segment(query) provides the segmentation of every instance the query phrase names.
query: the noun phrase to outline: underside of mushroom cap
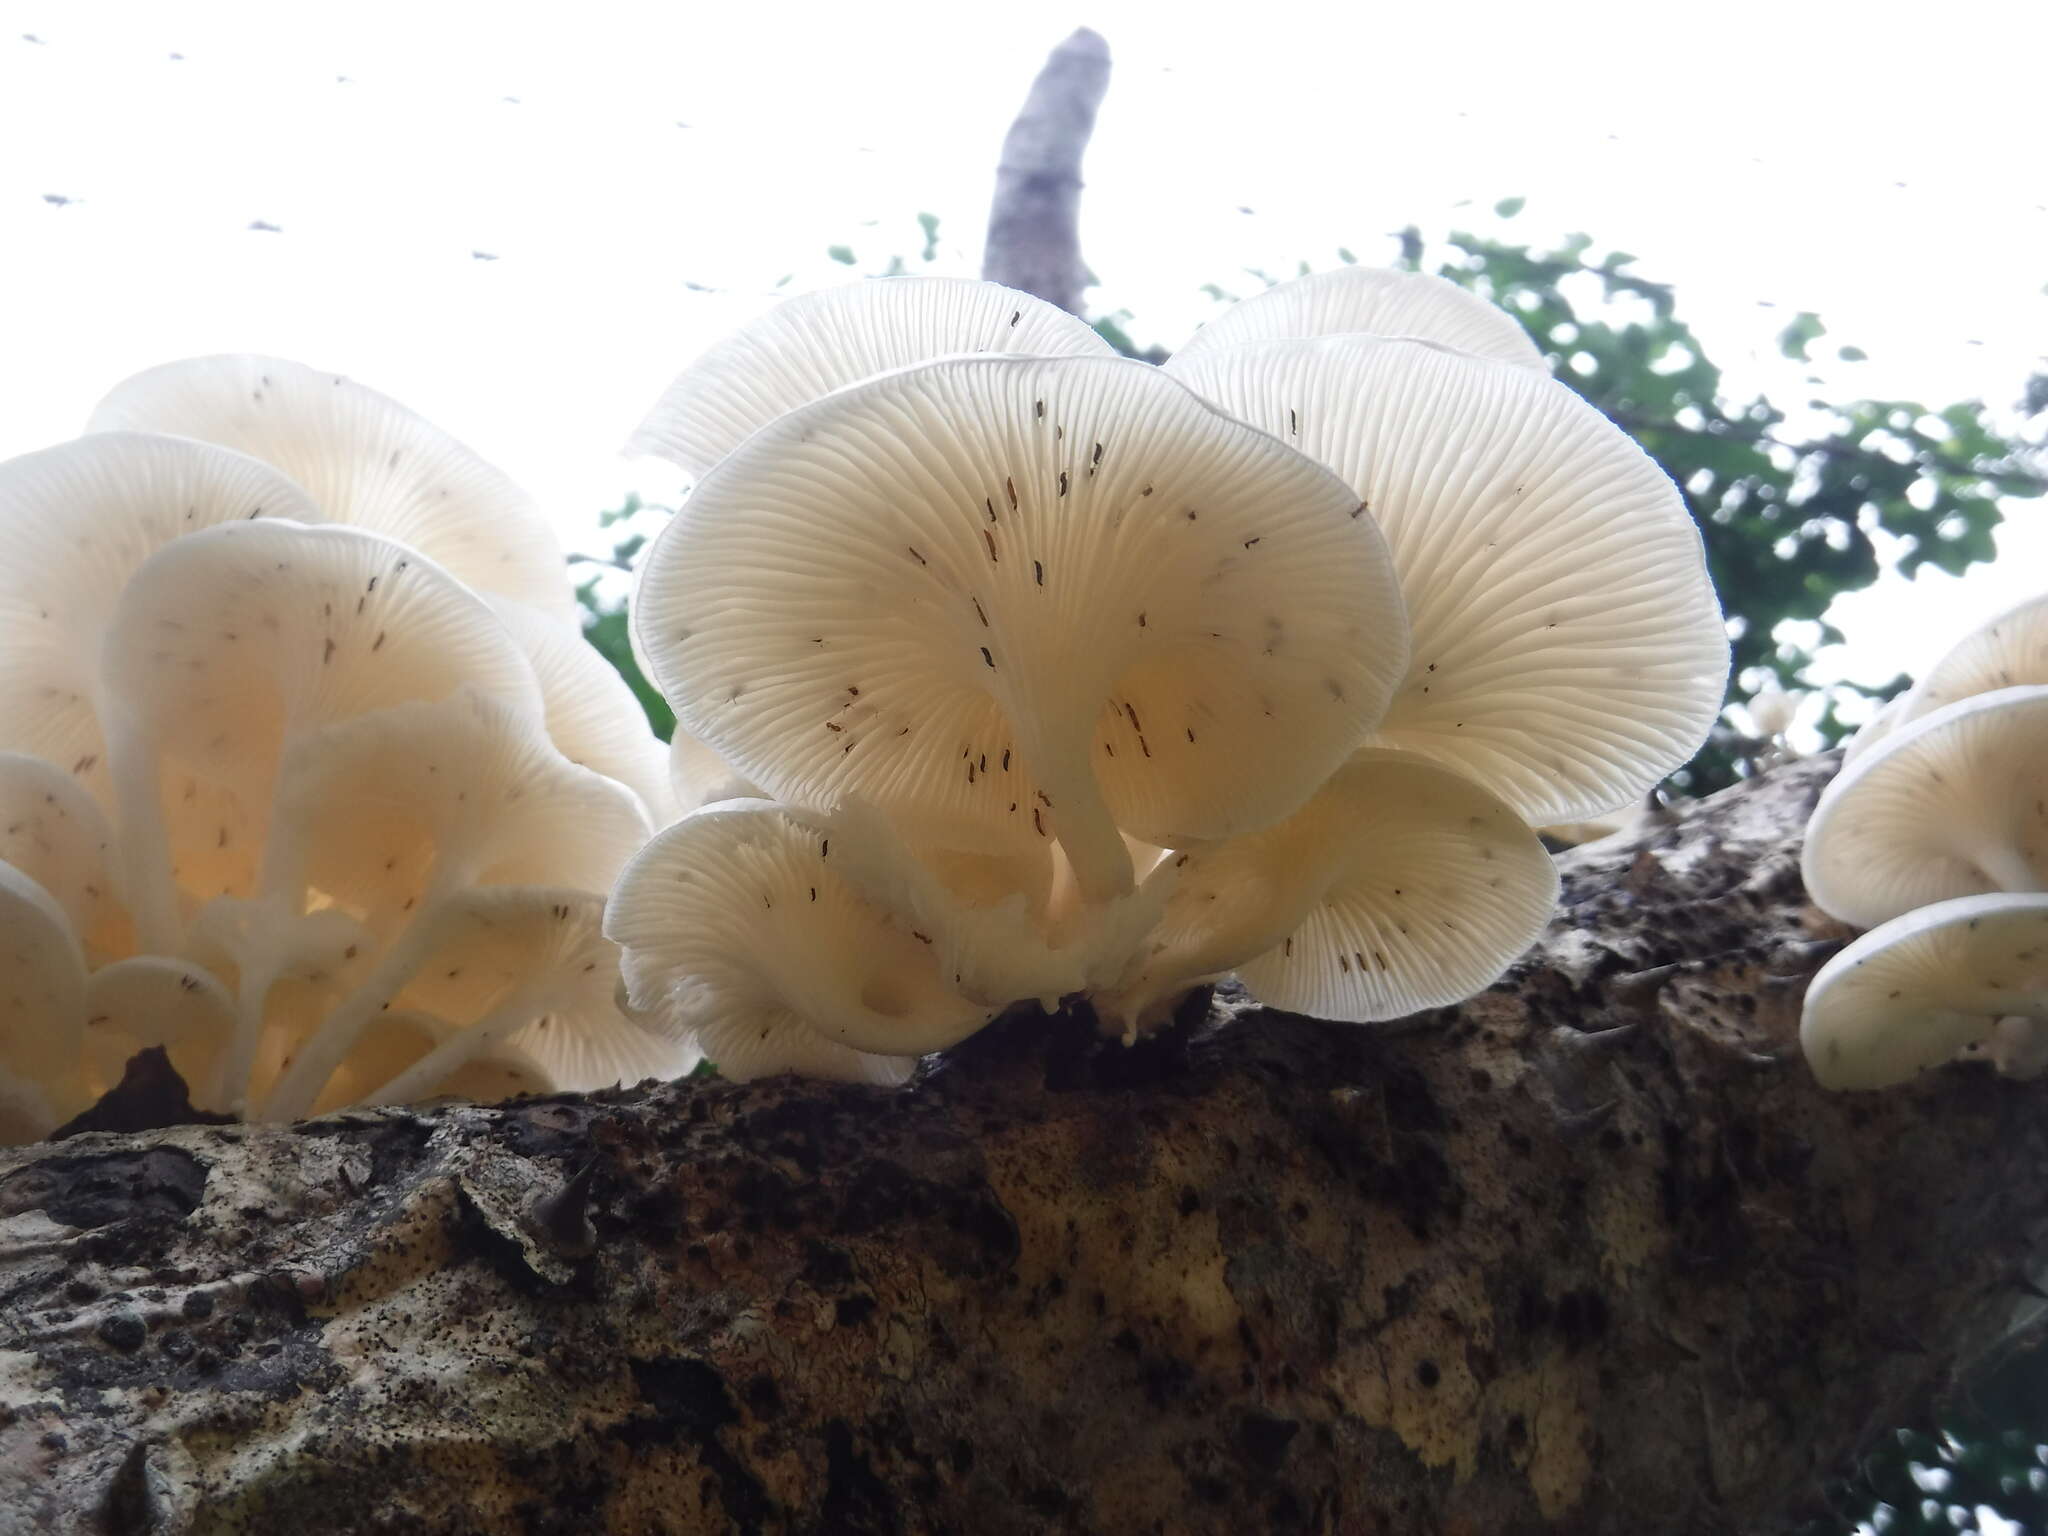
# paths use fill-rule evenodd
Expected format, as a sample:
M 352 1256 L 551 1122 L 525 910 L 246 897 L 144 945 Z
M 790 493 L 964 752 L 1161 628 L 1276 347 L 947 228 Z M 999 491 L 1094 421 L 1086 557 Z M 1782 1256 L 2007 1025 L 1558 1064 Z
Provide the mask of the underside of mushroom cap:
M 699 477 L 755 430 L 782 414 L 865 377 L 949 355 L 983 353 L 1105 357 L 1115 350 L 1085 322 L 1034 296 L 996 284 L 949 277 L 900 276 L 842 285 L 785 301 L 752 324 L 710 349 L 673 381 L 626 446 L 629 454 L 657 454 Z
M 123 588 L 147 558 L 170 541 L 219 524 L 269 518 L 319 522 L 320 513 L 302 489 L 268 465 L 213 445 L 171 437 L 120 431 L 81 439 L 0 463 L 0 536 L 7 554 L 0 562 L 0 642 L 8 661 L 0 673 L 0 744 L 34 753 L 78 776 L 107 807 L 112 805 L 102 727 L 96 712 L 100 658 L 107 628 Z
M 100 808 L 71 775 L 43 759 L 15 753 L 0 753 L 0 859 L 27 875 L 55 899 L 88 952 L 107 957 L 125 950 L 132 939 L 112 860 L 111 834 Z
M 680 1038 L 693 1038 L 728 1076 L 749 1076 L 784 1070 L 867 1081 L 901 1081 L 908 1064 L 869 1059 L 910 1057 L 949 1045 L 987 1024 L 994 1012 L 959 995 L 936 963 L 932 938 L 871 902 L 839 872 L 845 851 L 803 813 L 771 802 L 737 801 L 705 808 L 657 835 L 623 872 L 606 912 L 605 931 L 623 950 L 622 968 L 631 1005 Z
M 46 1097 L 61 1105 L 64 1091 L 78 1073 L 86 973 L 79 943 L 60 905 L 36 882 L 8 863 L 0 865 L 0 995 L 0 1063 L 11 1073 L 37 1083 Z
M 1166 366 L 1201 395 L 1330 465 L 1363 499 L 1388 539 L 1413 628 L 1412 664 L 1371 744 L 1424 753 L 1487 787 L 1534 825 L 1575 821 L 1628 804 L 1694 753 L 1723 706 L 1729 646 L 1698 533 L 1674 484 L 1642 450 L 1574 392 L 1543 375 L 1409 341 L 1333 336 L 1208 350 Z
M 670 787 L 679 812 L 687 814 L 704 806 L 728 799 L 761 797 L 761 791 L 735 772 L 715 750 L 678 727 L 672 734 L 669 746 L 668 771 Z
M 304 487 L 330 520 L 354 524 L 409 545 L 479 591 L 500 593 L 573 623 L 577 611 L 560 545 L 542 508 L 501 471 L 401 404 L 346 378 L 273 357 L 229 355 L 187 359 L 146 370 L 117 385 L 94 409 L 87 432 L 119 430 L 172 433 L 229 447 L 275 466 Z
M 1461 776 L 1410 754 L 1370 749 L 1355 756 L 1308 805 L 1271 829 L 1209 849 L 1171 855 L 1163 869 L 1178 867 L 1178 885 L 1146 956 L 1114 1008 L 1127 1024 L 1143 1024 L 1195 979 L 1234 969 L 1249 990 L 1269 1005 L 1340 1022 L 1377 1022 L 1460 1001 L 1489 985 L 1539 937 L 1554 912 L 1559 876 L 1538 835 L 1495 796 Z
M 824 808 L 857 794 L 944 846 L 996 852 L 1057 836 L 1093 900 L 1130 889 L 1118 827 L 1159 846 L 1229 836 L 1278 818 L 1302 802 L 1375 723 L 1406 664 L 1406 625 L 1385 545 L 1346 487 L 1310 460 L 1210 408 L 1150 366 L 1121 359 L 952 358 L 857 384 L 767 426 L 708 475 L 650 552 L 635 608 L 644 648 L 683 725 L 780 798 Z
M 624 678 L 585 637 L 579 625 L 567 625 L 538 610 L 502 597 L 488 596 L 484 600 L 522 648 L 534 668 L 544 703 L 547 734 L 567 759 L 623 783 L 642 799 L 655 825 L 665 825 L 677 815 L 663 744 L 652 733 L 645 713 Z
M 1415 272 L 1357 266 L 1348 266 L 1289 280 L 1236 303 L 1200 330 L 1175 356 L 1188 358 L 1247 343 L 1338 334 L 1359 334 L 1420 340 L 1535 371 L 1548 371 L 1542 352 L 1514 316 L 1443 278 Z
M 1960 1049 L 1992 1035 L 2001 1017 L 2048 1018 L 2048 895 L 1998 893 L 1953 899 L 1918 908 L 1871 930 L 1831 959 L 1808 985 L 1801 1022 L 1801 1045 L 1818 1081 L 1830 1089 L 1873 1089 L 1909 1081 L 1915 1074 L 1953 1059 Z
M 2048 753 L 2048 686 L 2009 688 L 1966 698 L 1894 730 L 1845 769 L 1824 791 L 1808 824 L 1801 869 L 1813 902 L 1843 921 L 1870 928 L 1918 907 L 1966 895 L 2040 890 L 2048 885 L 2048 793 L 2044 793 L 2040 765 Z
M 1959 700 L 2009 687 L 2048 685 L 2048 593 L 2014 606 L 1982 624 L 1946 652 L 1902 698 L 1887 727 L 1894 730 Z

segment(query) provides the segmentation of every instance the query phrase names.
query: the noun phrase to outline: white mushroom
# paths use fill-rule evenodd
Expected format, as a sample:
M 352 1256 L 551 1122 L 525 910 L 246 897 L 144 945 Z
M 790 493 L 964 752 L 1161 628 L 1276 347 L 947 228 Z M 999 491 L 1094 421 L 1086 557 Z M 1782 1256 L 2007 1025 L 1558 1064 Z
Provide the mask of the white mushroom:
M 1439 276 L 1388 269 L 1349 266 L 1292 279 L 1234 304 L 1197 333 L 1176 355 L 1185 359 L 1248 343 L 1339 334 L 1359 334 L 1420 340 L 1535 371 L 1548 371 L 1542 352 L 1514 316 Z
M 1107 1025 L 1130 1033 L 1155 1023 L 1196 982 L 1234 969 L 1250 991 L 1269 1005 L 1340 1021 L 1376 1022 L 1459 1001 L 1491 984 L 1542 932 L 1554 910 L 1559 875 L 1537 835 L 1496 797 L 1458 775 L 1410 754 L 1362 751 L 1304 808 L 1272 828 L 1213 847 L 1170 855 L 1160 871 L 1176 871 L 1179 882 L 1157 930 L 1122 987 L 1097 1003 Z
M 946 360 L 858 383 L 766 426 L 709 473 L 653 547 L 641 578 L 635 617 L 657 681 L 686 728 L 779 798 L 826 809 L 857 794 L 936 845 L 999 853 L 1057 837 L 1091 903 L 1129 892 L 1133 878 L 1119 829 L 1159 846 L 1228 837 L 1275 820 L 1302 803 L 1378 719 L 1408 657 L 1400 599 L 1378 530 L 1340 480 L 1272 439 L 1214 411 L 1155 369 L 1129 360 L 992 358 Z
M 702 809 L 658 834 L 623 872 L 606 911 L 605 931 L 623 950 L 622 968 L 631 1006 L 706 1053 L 726 1076 L 742 1080 L 782 1072 L 891 1084 L 907 1078 L 916 1055 L 948 1046 L 987 1024 L 995 1011 L 962 997 L 939 967 L 933 937 L 872 902 L 844 875 L 846 834 L 836 839 L 808 813 L 770 802 L 735 801 Z
M 234 998 L 208 969 L 175 957 L 133 956 L 95 970 L 87 980 L 83 1002 L 84 1046 L 96 1095 L 118 1085 L 128 1060 L 140 1049 L 164 1045 L 194 1104 L 207 1105 L 206 1088 L 218 1074 L 218 1063 L 230 1048 L 235 1018 Z
M 8 554 L 0 563 L 0 671 L 0 744 L 40 756 L 75 775 L 110 810 L 113 804 L 101 717 L 101 662 L 108 627 L 121 593 L 142 562 L 171 540 L 220 524 L 266 518 L 319 521 L 319 511 L 300 488 L 266 464 L 203 442 L 133 433 L 108 433 L 15 458 L 0 465 L 0 535 Z
M 1674 484 L 1637 445 L 1570 389 L 1538 373 L 1407 341 L 1331 336 L 1206 350 L 1174 359 L 1166 368 L 1215 403 L 1325 462 L 1355 488 L 1387 535 L 1413 629 L 1412 665 L 1371 743 L 1424 753 L 1486 786 L 1534 825 L 1577 821 L 1626 805 L 1693 754 L 1722 708 L 1729 647 L 1698 533 Z
M 2040 768 L 2048 749 L 2048 686 L 2004 689 L 1964 699 L 1895 730 L 1849 766 L 1825 789 L 1809 822 L 1801 861 L 1807 890 L 1817 906 L 1845 922 L 1868 928 L 1927 904 L 1970 894 L 2048 889 L 2048 792 Z
M 486 602 L 525 653 L 535 672 L 544 702 L 546 729 L 554 744 L 569 760 L 620 782 L 639 795 L 657 827 L 675 819 L 677 812 L 662 743 L 654 736 L 638 700 L 616 669 L 585 639 L 580 626 L 566 625 L 546 614 L 506 598 L 486 596 Z
M 146 948 L 174 952 L 180 919 L 170 873 L 175 866 L 198 895 L 249 894 L 279 758 L 288 740 L 317 727 L 400 701 L 444 699 L 459 688 L 488 691 L 537 723 L 542 709 L 532 669 L 511 637 L 480 601 L 418 553 L 358 529 L 264 521 L 223 525 L 175 540 L 145 561 L 120 597 L 106 645 L 107 729 L 116 772 L 129 898 Z
M 502 594 L 573 623 L 577 614 L 562 549 L 542 508 L 497 468 L 396 401 L 342 377 L 278 358 L 238 355 L 187 359 L 146 370 L 117 385 L 94 410 L 87 431 L 132 430 L 168 433 L 224 445 L 274 465 L 303 487 L 330 520 L 355 524 L 409 546 L 479 591 Z
M 2048 1021 L 2048 896 L 2000 894 L 1959 897 L 1919 908 L 1872 929 L 1830 960 L 1808 986 L 1800 1029 L 1802 1047 L 1819 1083 L 1833 1089 L 1871 1089 L 1897 1084 L 1955 1057 L 1959 1049 L 1994 1036 L 2001 1018 Z
M 1896 730 L 1943 707 L 1969 697 L 2014 686 L 2048 685 L 2048 593 L 2014 606 L 1977 627 L 1948 650 L 1902 698 L 1887 728 Z
M 119 898 L 109 827 L 97 804 L 74 777 L 43 759 L 15 753 L 0 753 L 0 859 L 30 877 L 58 902 L 89 956 L 102 961 L 129 952 L 133 940 L 126 912 Z
M 668 769 L 669 782 L 678 813 L 685 814 L 721 800 L 761 797 L 761 791 L 736 773 L 716 751 L 678 727 L 673 731 L 669 746 Z
M 0 1062 L 11 1077 L 31 1083 L 59 1119 L 82 1106 L 81 1052 L 86 978 L 83 953 L 63 909 L 40 885 L 10 865 L 0 863 Z
M 1041 299 L 997 284 L 945 277 L 903 276 L 843 285 L 785 301 L 752 324 L 713 347 L 676 378 L 630 440 L 626 452 L 659 455 L 699 477 L 760 426 L 843 385 L 904 366 L 954 354 L 995 353 L 1064 356 L 1107 356 L 1115 350 L 1087 324 Z
M 463 688 L 445 702 L 396 705 L 330 728 L 296 743 L 286 768 L 264 881 L 267 899 L 286 902 L 309 890 L 359 918 L 386 944 L 371 975 L 323 1021 L 315 1038 L 300 1051 L 265 1103 L 264 1119 L 292 1118 L 304 1112 L 374 1013 L 395 1002 L 437 944 L 444 911 L 477 887 L 553 885 L 584 891 L 603 891 L 650 830 L 639 798 L 614 781 L 565 760 L 528 713 L 488 695 Z
M 1781 737 L 1791 727 L 1804 695 L 1789 693 L 1772 683 L 1766 683 L 1748 698 L 1746 708 L 1755 733 L 1762 738 Z

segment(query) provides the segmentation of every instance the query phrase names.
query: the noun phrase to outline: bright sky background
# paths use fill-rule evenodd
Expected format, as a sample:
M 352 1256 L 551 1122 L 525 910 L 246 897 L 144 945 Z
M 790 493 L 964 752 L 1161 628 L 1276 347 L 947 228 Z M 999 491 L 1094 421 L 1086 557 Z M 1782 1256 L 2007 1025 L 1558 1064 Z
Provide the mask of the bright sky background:
M 1737 390 L 2011 402 L 2048 347 L 2048 195 L 2036 120 L 2048 8 L 2037 3 L 1612 5 L 1171 5 L 1125 0 L 1024 9 L 967 4 L 527 4 L 0 0 L 0 457 L 72 436 L 99 395 L 131 371 L 184 354 L 259 349 L 350 374 L 404 400 L 499 462 L 555 509 L 573 543 L 627 490 L 672 494 L 671 473 L 617 460 L 616 446 L 676 368 L 774 294 L 848 276 L 824 249 L 850 243 L 868 266 L 918 252 L 917 212 L 941 217 L 940 271 L 974 273 L 1000 139 L 1046 51 L 1077 23 L 1105 33 L 1117 65 L 1088 162 L 1083 237 L 1102 309 L 1130 308 L 1137 338 L 1174 344 L 1213 310 L 1200 285 L 1333 262 L 1338 245 L 1385 260 L 1394 229 L 1467 227 L 1541 241 L 1580 228 L 1639 255 L 1641 272 L 1666 280 Z M 2048 515 L 2035 508 L 2000 533 L 2001 561 L 1960 582 L 1930 576 L 1838 605 L 1851 645 L 1825 665 L 1873 680 L 1920 665 L 1977 618 L 2042 586 Z M 1775 352 L 1774 334 L 1803 308 L 1869 361 L 1825 365 L 1817 390 Z M 1506 227 L 1489 210 L 1509 194 L 1529 201 Z

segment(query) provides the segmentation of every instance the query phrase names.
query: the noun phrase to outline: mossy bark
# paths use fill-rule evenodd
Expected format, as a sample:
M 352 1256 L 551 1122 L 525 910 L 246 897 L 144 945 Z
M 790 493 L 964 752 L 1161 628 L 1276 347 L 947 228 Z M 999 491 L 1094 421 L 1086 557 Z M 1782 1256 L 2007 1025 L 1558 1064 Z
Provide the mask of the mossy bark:
M 1774 1530 L 1815 1509 L 1829 1475 L 2015 1328 L 2048 1214 L 2048 1139 L 2039 1091 L 1956 1065 L 1902 1091 L 1854 1096 L 1818 1092 L 1795 1048 L 1802 981 L 1841 933 L 1804 904 L 1796 834 L 1831 762 L 1786 767 L 1629 846 L 1568 854 L 1563 911 L 1543 946 L 1498 987 L 1462 1007 L 1382 1030 L 1327 1026 L 1221 997 L 1202 1019 L 1134 1050 L 1095 1041 L 1080 1019 L 1006 1023 L 897 1093 L 781 1080 L 340 1116 L 299 1126 L 88 1134 L 0 1157 L 0 1528 L 73 1532 L 1454 1532 Z

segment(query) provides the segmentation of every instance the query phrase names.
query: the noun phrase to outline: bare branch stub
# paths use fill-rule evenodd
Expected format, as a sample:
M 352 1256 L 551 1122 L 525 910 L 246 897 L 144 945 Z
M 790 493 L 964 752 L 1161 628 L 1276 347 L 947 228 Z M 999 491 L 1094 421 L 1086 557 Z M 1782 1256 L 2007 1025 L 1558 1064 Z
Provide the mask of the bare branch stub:
M 1080 253 L 1078 229 L 1082 159 L 1109 82 L 1110 58 L 1106 41 L 1092 30 L 1081 27 L 1051 52 L 1005 139 L 998 169 L 981 276 L 1030 293 L 1078 315 L 1089 276 Z

